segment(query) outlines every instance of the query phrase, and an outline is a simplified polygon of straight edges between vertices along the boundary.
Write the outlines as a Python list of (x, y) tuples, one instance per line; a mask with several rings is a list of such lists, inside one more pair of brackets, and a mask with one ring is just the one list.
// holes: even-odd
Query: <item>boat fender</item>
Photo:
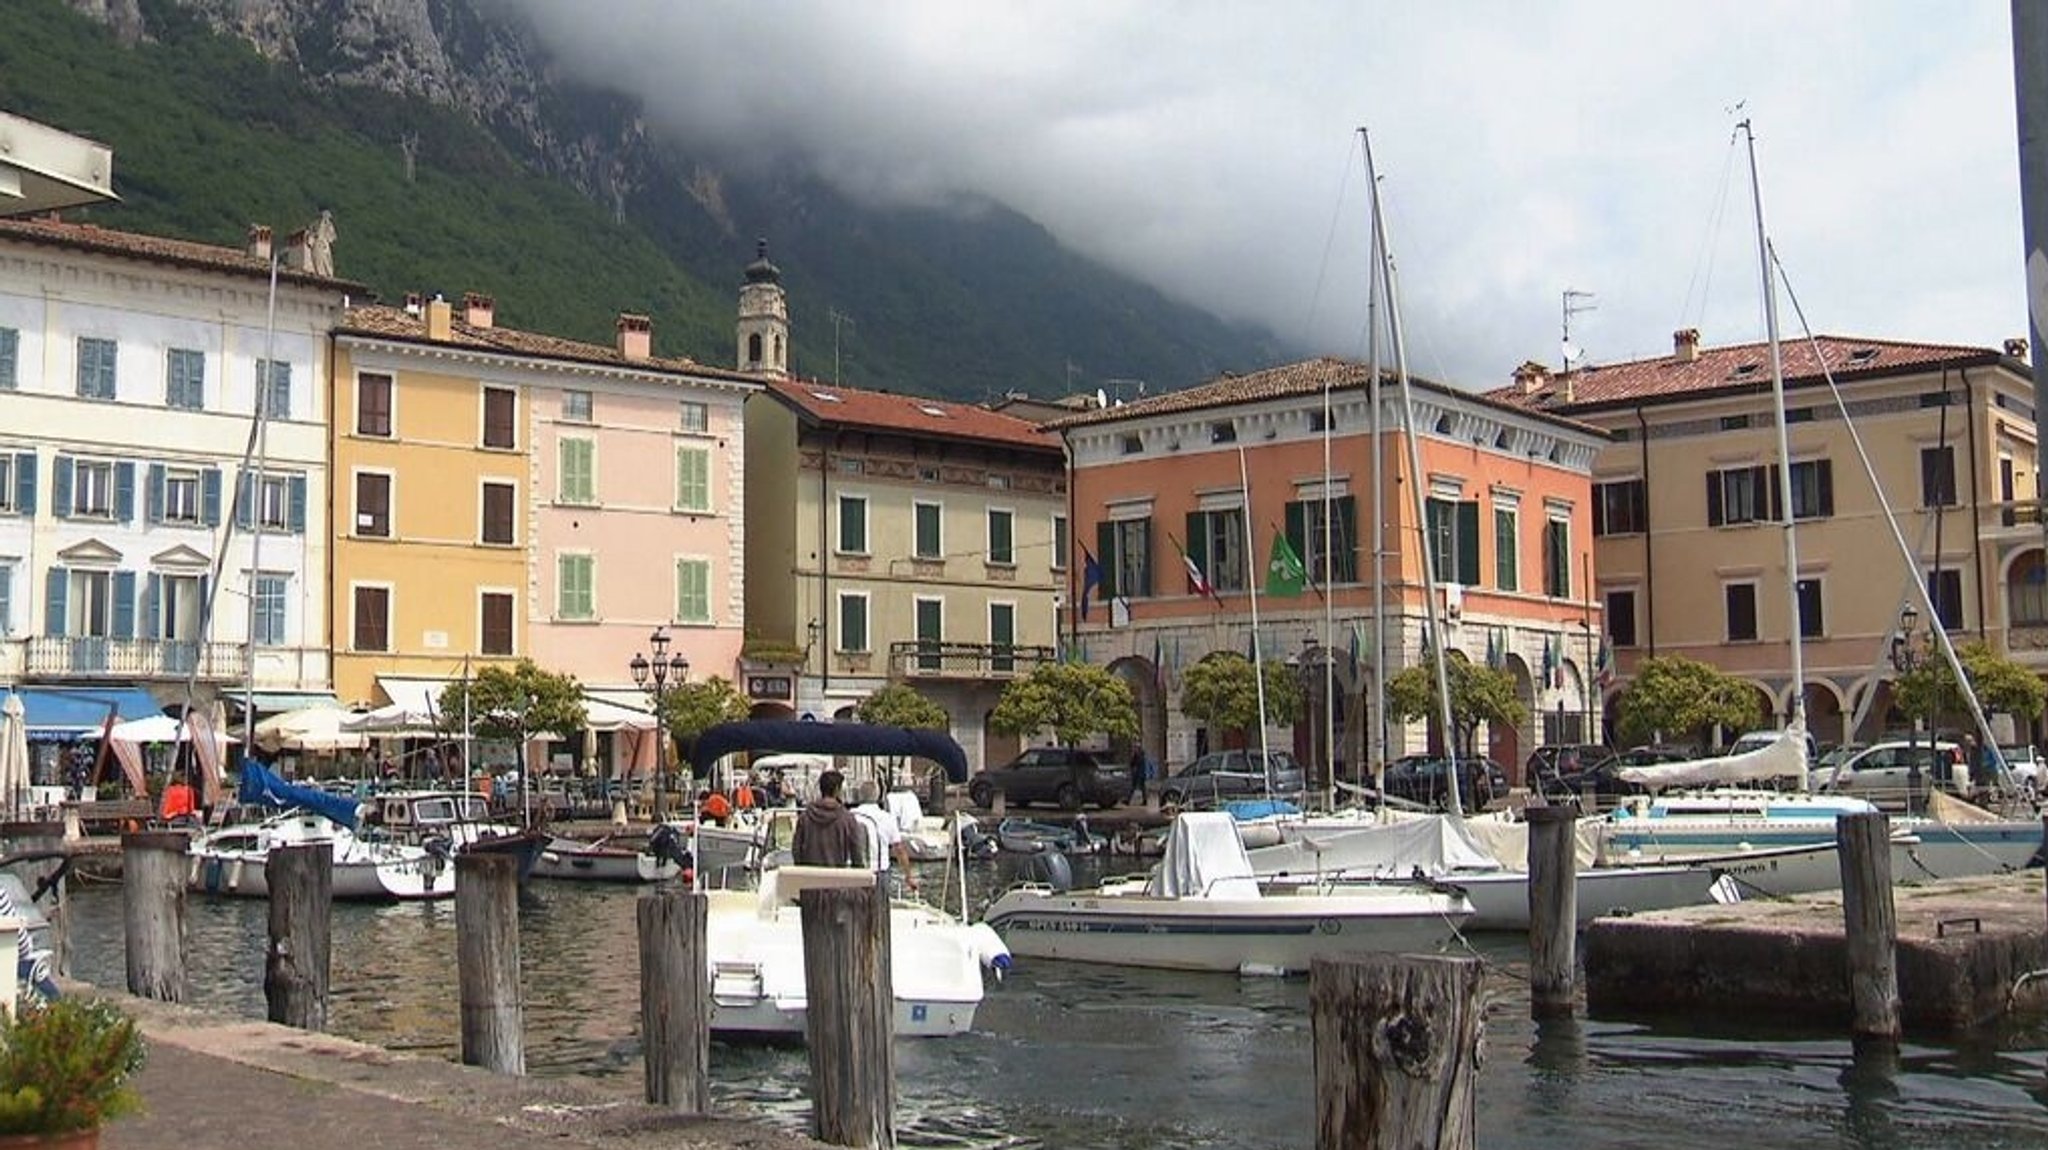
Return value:
[(1022, 870), (1029, 881), (1044, 883), (1057, 893), (1065, 893), (1073, 888), (1073, 877), (1071, 865), (1063, 852), (1055, 850), (1042, 850), (1029, 856)]

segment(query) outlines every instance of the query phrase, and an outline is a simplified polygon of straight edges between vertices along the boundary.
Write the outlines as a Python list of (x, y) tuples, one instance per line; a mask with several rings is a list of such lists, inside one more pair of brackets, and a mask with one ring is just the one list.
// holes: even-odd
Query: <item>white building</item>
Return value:
[[(331, 691), (326, 610), (328, 334), (355, 285), (308, 269), (326, 265), (326, 252), (296, 236), (284, 252), (270, 327), (270, 231), (252, 228), (247, 251), (44, 220), (0, 219), (0, 681), (46, 686), (153, 687), (160, 702), (180, 702), (187, 677), (197, 676), (203, 702), (214, 690), (238, 696), (246, 684), (285, 695)], [(259, 377), (270, 379), (269, 420), (248, 469)], [(201, 622), (208, 592), (216, 598), (210, 629)], [(243, 652), (254, 626), (254, 670)]]

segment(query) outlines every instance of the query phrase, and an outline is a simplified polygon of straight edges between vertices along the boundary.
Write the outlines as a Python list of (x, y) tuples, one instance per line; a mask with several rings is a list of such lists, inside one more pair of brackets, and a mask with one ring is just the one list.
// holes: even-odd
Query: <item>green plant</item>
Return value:
[(50, 1002), (23, 1001), (12, 1015), (0, 1020), (0, 1134), (53, 1134), (92, 1129), (139, 1108), (140, 1100), (130, 1081), (144, 1060), (144, 1046), (137, 1024), (112, 1004), (88, 998), (69, 997)]

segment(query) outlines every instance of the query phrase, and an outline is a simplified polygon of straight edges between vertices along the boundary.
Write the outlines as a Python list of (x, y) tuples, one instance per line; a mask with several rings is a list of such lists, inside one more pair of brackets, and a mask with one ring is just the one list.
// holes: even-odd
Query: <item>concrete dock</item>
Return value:
[(683, 1117), (644, 1105), (637, 1073), (612, 1078), (500, 1076), (438, 1059), (397, 1053), (349, 1040), (215, 1015), (77, 985), (66, 991), (110, 999), (139, 1020), (149, 1049), (139, 1083), (145, 1110), (105, 1128), (102, 1144), (109, 1150), (240, 1150), (257, 1145), (298, 1150), (442, 1150), (481, 1146), (496, 1150), (559, 1150), (587, 1147), (609, 1150), (805, 1150), (822, 1145), (741, 1117)]
[[(1850, 1011), (1841, 893), (1837, 891), (1777, 900), (1697, 907), (1596, 920), (1582, 936), (1588, 1009), (1593, 1015), (1644, 1015), (1709, 1012), (1718, 1017), (1848, 1022)], [(1997, 1022), (2011, 1015), (2048, 1010), (2048, 897), (2042, 869), (2014, 874), (1896, 886), (1897, 964), (1902, 1023), (1912, 1034), (1950, 1034)]]

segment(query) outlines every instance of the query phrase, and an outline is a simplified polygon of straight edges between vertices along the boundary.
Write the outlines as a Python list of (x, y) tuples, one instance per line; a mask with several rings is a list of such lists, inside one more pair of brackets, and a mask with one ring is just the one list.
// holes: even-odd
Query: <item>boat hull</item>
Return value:
[[(1653, 863), (1680, 863), (1710, 867), (1733, 878), (1747, 895), (1778, 896), (1840, 889), (1840, 863), (1830, 826), (1823, 832), (1812, 827), (1664, 827), (1653, 834), (1610, 833), (1602, 839), (1608, 857)], [(1892, 846), (1892, 876), (1895, 883), (1978, 876), (2022, 869), (2041, 847), (2041, 825), (2009, 822), (1961, 824), (1923, 824), (1898, 827)]]
[[(1577, 921), (1581, 926), (1599, 917), (1696, 905), (1711, 901), (1711, 889), (1719, 875), (1713, 868), (1701, 866), (1660, 866), (1619, 868), (1588, 868), (1577, 871)], [(1494, 874), (1452, 876), (1442, 881), (1464, 892), (1475, 910), (1465, 928), (1469, 930), (1527, 930), (1530, 925), (1528, 878), (1525, 872), (1504, 871)]]
[(541, 853), (533, 869), (534, 877), (559, 880), (628, 883), (648, 883), (672, 880), (681, 875), (681, 867), (672, 860), (657, 857), (646, 851), (637, 851), (555, 839)]
[[(336, 862), (333, 871), (332, 898), (338, 901), (390, 902), (447, 898), (454, 894), (453, 866), (435, 860), (376, 862)], [(268, 898), (266, 865), (263, 856), (197, 853), (191, 856), (187, 888), (196, 893), (227, 897)]]

